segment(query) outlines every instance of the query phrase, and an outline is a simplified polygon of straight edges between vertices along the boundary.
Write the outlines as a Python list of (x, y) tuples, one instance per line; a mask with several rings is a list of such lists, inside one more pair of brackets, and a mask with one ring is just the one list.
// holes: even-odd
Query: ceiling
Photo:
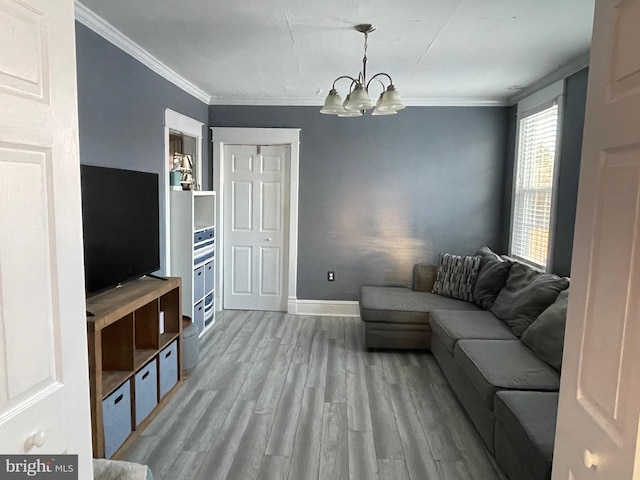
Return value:
[[(456, 105), (505, 104), (523, 87), (529, 87), (558, 69), (588, 58), (595, 0), (397, 0), (393, 2), (377, 0), (166, 0), (81, 0), (82, 4), (167, 67), (202, 90), (213, 104), (278, 105), (321, 105), (335, 78), (341, 75), (357, 76), (361, 68), (364, 36), (353, 28), (360, 23), (374, 23), (378, 29), (369, 35), (367, 76), (381, 71), (389, 73), (407, 105)], [(338, 90), (343, 96), (350, 84), (338, 82)]]

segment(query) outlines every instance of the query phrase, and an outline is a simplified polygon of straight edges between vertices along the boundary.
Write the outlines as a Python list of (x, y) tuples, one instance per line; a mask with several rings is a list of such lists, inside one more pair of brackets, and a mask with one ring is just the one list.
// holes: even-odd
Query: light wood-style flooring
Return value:
[(281, 480), (339, 479), (388, 480), (494, 480), (503, 479), (430, 353), (365, 351), (362, 341), (362, 326), (359, 318), (335, 317), (306, 317), (267, 312), (224, 311), (218, 315), (217, 322), (201, 341), (199, 365), (166, 406), (124, 454), (121, 459), (148, 464), (156, 480), (247, 480), (258, 479)]

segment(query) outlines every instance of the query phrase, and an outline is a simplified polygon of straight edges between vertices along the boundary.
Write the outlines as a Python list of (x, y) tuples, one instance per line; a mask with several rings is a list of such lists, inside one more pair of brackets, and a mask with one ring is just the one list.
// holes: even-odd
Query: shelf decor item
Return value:
[[(170, 186), (179, 186), (181, 187), (176, 189), (186, 190), (196, 190), (196, 180), (193, 174), (193, 155), (176, 152), (174, 154), (173, 166), (170, 175)], [(175, 183), (174, 175), (175, 171), (179, 174), (178, 183)]]

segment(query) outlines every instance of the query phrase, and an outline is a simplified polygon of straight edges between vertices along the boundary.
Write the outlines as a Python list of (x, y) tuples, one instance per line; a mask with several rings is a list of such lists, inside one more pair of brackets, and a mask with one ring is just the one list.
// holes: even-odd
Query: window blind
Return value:
[(514, 196), (514, 205), (511, 238), (511, 254), (541, 267), (546, 267), (549, 244), (549, 236), (558, 118), (558, 105), (553, 106), (520, 120)]

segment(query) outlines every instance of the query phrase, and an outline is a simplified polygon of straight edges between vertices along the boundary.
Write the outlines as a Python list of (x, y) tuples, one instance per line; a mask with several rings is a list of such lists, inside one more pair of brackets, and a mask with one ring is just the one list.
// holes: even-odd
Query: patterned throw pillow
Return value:
[(440, 253), (439, 260), (436, 272), (436, 276), (432, 292), (440, 295), (471, 302), (473, 299), (473, 293), (482, 257), (480, 255), (472, 256), (460, 256), (447, 253)]

